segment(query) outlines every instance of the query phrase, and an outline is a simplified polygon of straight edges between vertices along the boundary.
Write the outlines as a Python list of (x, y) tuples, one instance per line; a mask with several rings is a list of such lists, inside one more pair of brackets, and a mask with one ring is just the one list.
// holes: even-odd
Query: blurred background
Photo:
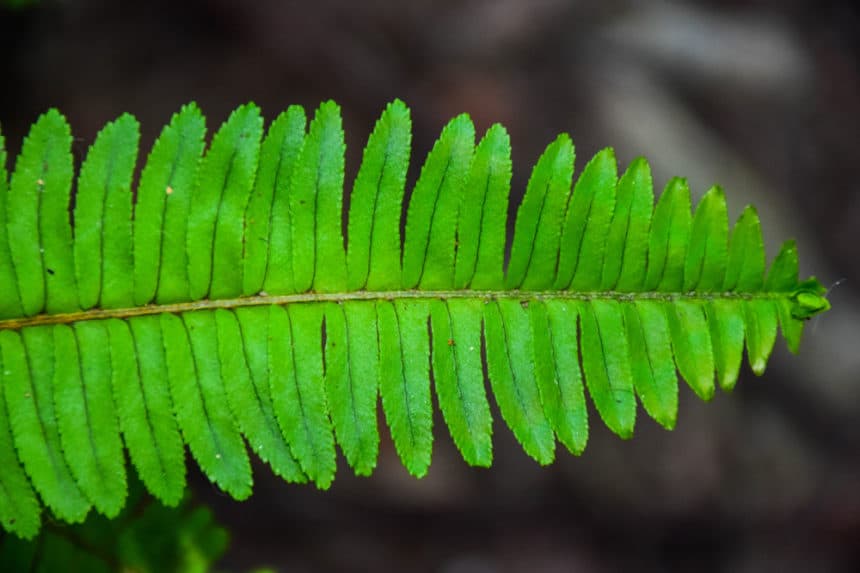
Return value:
[(495, 412), (495, 463), (491, 471), (467, 468), (438, 419), (433, 464), (423, 481), (407, 476), (384, 429), (378, 469), (372, 479), (356, 479), (343, 464), (330, 492), (282, 483), (258, 464), (255, 496), (243, 503), (232, 502), (191, 469), (195, 492), (232, 531), (233, 545), (221, 565), (236, 570), (264, 564), (289, 572), (389, 571), (467, 573), (663, 571), (740, 572), (860, 572), (860, 183), (860, 11), (852, 1), (734, 0), (704, 2), (527, 0), (295, 1), (161, 0), (130, 2), (0, 0), (0, 122), (13, 158), (30, 123), (48, 107), (59, 107), (73, 124), (75, 157), (80, 161), (101, 125), (128, 110), (141, 120), (144, 152), (179, 105), (197, 100), (214, 129), (239, 104), (253, 99), (270, 119), (292, 102), (311, 110), (328, 97), (342, 104), (346, 127), (348, 185), (357, 168), (363, 143), (386, 102), (398, 96), (413, 108), (414, 138), (411, 180), (444, 123), (459, 112), (470, 112), (480, 133), (495, 121), (510, 129), (515, 166), (512, 197), (516, 205), (536, 157), (558, 132), (570, 132), (577, 147), (578, 169), (600, 147), (615, 146), (622, 169), (638, 154), (649, 157), (658, 189), (673, 175), (688, 176), (696, 199), (714, 182), (725, 187), (732, 219), (749, 202), (759, 206), (770, 258), (784, 238), (798, 238), (803, 275), (815, 274), (827, 285), (842, 281), (830, 294), (834, 310), (808, 324), (800, 357), (790, 357), (780, 338), (766, 374), (758, 379), (745, 367), (736, 391), (704, 404), (683, 386), (677, 431), (665, 432), (641, 412), (636, 436), (626, 443), (611, 435), (592, 414), (592, 439), (579, 459), (560, 451), (555, 465), (543, 469), (527, 458)]

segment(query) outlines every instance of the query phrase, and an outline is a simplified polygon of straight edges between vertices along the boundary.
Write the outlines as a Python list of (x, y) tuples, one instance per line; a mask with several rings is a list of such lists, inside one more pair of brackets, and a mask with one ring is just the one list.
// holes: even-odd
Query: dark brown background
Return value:
[(80, 160), (101, 124), (128, 110), (142, 121), (144, 151), (180, 104), (196, 99), (214, 127), (238, 104), (253, 99), (270, 119), (292, 102), (311, 108), (329, 97), (343, 105), (348, 143), (347, 171), (354, 174), (363, 142), (386, 101), (399, 96), (413, 108), (415, 168), (446, 120), (466, 110), (481, 131), (497, 120), (509, 127), (515, 153), (514, 198), (520, 198), (531, 164), (558, 131), (573, 134), (580, 165), (600, 147), (615, 145), (622, 168), (639, 153), (650, 157), (658, 187), (674, 174), (688, 175), (697, 198), (714, 182), (726, 187), (732, 217), (749, 201), (760, 207), (770, 257), (785, 237), (799, 239), (803, 272), (817, 274), (826, 284), (845, 279), (831, 294), (834, 310), (809, 325), (800, 357), (790, 357), (780, 339), (767, 373), (758, 380), (745, 368), (737, 391), (703, 405), (683, 386), (677, 432), (663, 432), (641, 412), (636, 437), (628, 443), (611, 436), (593, 415), (590, 446), (580, 459), (563, 453), (551, 468), (540, 468), (524, 455), (496, 414), (496, 462), (491, 471), (466, 468), (439, 419), (431, 474), (421, 482), (406, 476), (384, 431), (379, 467), (372, 479), (354, 479), (343, 466), (330, 492), (282, 484), (258, 466), (256, 492), (250, 502), (233, 503), (196, 474), (192, 477), (197, 493), (233, 531), (234, 545), (222, 565), (235, 570), (266, 563), (287, 571), (435, 571), (446, 573), (665, 571), (797, 572), (860, 570), (860, 324), (858, 240), (860, 236), (860, 91), (858, 11), (853, 2), (743, 1), (694, 3), (618, 0), (591, 2), (552, 0), (441, 1), (190, 1), (110, 2), (45, 0), (23, 10), (0, 10), (0, 123), (14, 154), (29, 124), (47, 107), (58, 106), (68, 117), (76, 134), (75, 155)]

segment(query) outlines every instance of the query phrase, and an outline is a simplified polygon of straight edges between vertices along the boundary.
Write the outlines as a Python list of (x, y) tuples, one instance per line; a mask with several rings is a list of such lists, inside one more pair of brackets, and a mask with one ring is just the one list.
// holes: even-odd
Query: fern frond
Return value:
[(322, 103), (309, 124), (301, 107), (291, 106), (264, 131), (259, 109), (251, 103), (235, 110), (205, 148), (205, 119), (192, 103), (173, 116), (148, 155), (135, 194), (131, 190), (140, 130), (135, 119), (125, 114), (101, 130), (79, 170), (72, 226), (69, 215), (73, 175), (70, 128), (53, 109), (33, 124), (8, 185), (4, 155), (0, 155), (0, 516), (6, 530), (31, 538), (40, 528), (40, 501), (62, 521), (81, 522), (92, 507), (108, 517), (120, 512), (127, 496), (124, 449), (149, 492), (168, 505), (180, 502), (185, 486), (184, 445), (210, 479), (239, 500), (251, 495), (253, 479), (246, 444), (287, 481), (329, 487), (336, 469), (336, 446), (359, 476), (372, 474), (379, 452), (378, 401), (400, 458), (411, 475), (424, 476), (432, 461), (434, 390), (446, 426), (467, 463), (484, 467), (493, 463), (490, 397), (527, 454), (543, 465), (556, 457), (556, 440), (576, 455), (584, 450), (589, 430), (585, 388), (605, 425), (624, 439), (633, 435), (638, 404), (664, 428), (675, 427), (678, 404), (678, 373), (702, 400), (736, 384), (745, 347), (753, 373), (763, 373), (780, 327), (790, 349), (797, 353), (804, 320), (830, 307), (817, 280), (798, 281), (797, 247), (787, 241), (767, 272), (759, 218), (749, 207), (729, 232), (725, 193), (715, 186), (692, 211), (689, 186), (682, 178), (671, 179), (655, 204), (648, 162), (637, 158), (619, 178), (613, 151), (606, 148), (588, 162), (574, 184), (574, 145), (566, 134), (555, 139), (537, 161), (515, 220), (509, 263), (504, 265), (511, 166), (509, 138), (503, 127), (494, 124), (476, 144), (472, 121), (465, 114), (450, 121), (426, 158), (406, 209), (405, 236), (399, 235), (411, 141), (410, 110), (397, 100), (385, 109), (368, 141), (350, 196), (345, 236), (343, 226), (345, 143), (338, 105)]

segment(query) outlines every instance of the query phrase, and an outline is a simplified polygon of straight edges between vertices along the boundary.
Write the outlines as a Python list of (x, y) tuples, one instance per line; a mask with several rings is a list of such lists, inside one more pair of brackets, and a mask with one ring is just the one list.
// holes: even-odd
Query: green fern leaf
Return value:
[(72, 253), (72, 239), (68, 210), (72, 175), (71, 132), (66, 120), (55, 109), (41, 116), (25, 140), (22, 151), (16, 163), (7, 199), (7, 236), (24, 313), (28, 316), (44, 311), (49, 313), (68, 312), (77, 309), (78, 301)]
[(125, 321), (117, 319), (107, 320), (107, 326), (111, 354), (112, 386), (119, 424), (130, 459), (142, 481), (153, 495), (169, 506), (176, 505), (182, 497), (185, 486), (184, 445), (180, 436), (169, 391), (161, 330), (156, 316), (141, 316)]
[[(487, 366), (492, 388), (503, 417), (528, 454), (544, 466), (554, 460), (555, 439), (551, 422), (543, 415), (540, 393), (534, 373), (531, 336), (528, 311), (512, 300), (497, 300), (484, 305), (484, 333), (487, 352)], [(475, 351), (474, 346), (470, 346), (471, 351)]]
[(350, 203), (348, 233), (350, 239), (347, 247), (348, 290), (370, 289), (386, 290), (399, 288), (401, 255), (399, 227), (403, 196), (409, 159), (411, 139), (411, 123), (409, 111), (401, 101), (394, 101), (386, 108), (376, 125), (368, 141), (360, 168), (354, 184)]
[(297, 306), (288, 309), (278, 306), (271, 306), (269, 321), (269, 363), (270, 383), (274, 408), (284, 435), (305, 474), (321, 488), (327, 488), (333, 479), (335, 471), (335, 452), (331, 423), (327, 412), (322, 357), (319, 341), (315, 335), (320, 329), (322, 322), (322, 309), (317, 305)]
[(0, 477), (0, 521), (4, 529), (14, 531), (22, 537), (27, 538), (33, 537), (38, 531), (40, 527), (40, 507), (35, 494), (17, 457), (10, 428), (9, 415), (4, 393), (0, 391), (0, 463), (4, 469)]
[(303, 108), (292, 106), (275, 121), (270, 128), (263, 146), (263, 155), (254, 193), (251, 198), (246, 216), (246, 238), (243, 264), (246, 296), (260, 292), (260, 281), (264, 291), (275, 293), (295, 292), (294, 281), (292, 236), (293, 228), (290, 203), (292, 195), (292, 177), (305, 142), (306, 117)]
[(474, 148), (474, 128), (470, 119), (462, 114), (447, 125), (425, 161), (408, 207), (403, 255), (403, 272), (400, 287), (424, 289), (450, 288), (454, 278), (455, 244), (458, 214), (466, 177)]
[(370, 475), (375, 467), (379, 448), (379, 439), (377, 427), (378, 367), (379, 355), (375, 305), (369, 301), (354, 301), (346, 304), (329, 303), (325, 308), (326, 347), (325, 352), (325, 381), (327, 402), (336, 437), (349, 463), (358, 475)]
[[(780, 329), (791, 351), (798, 351), (804, 320), (830, 308), (817, 280), (798, 281), (797, 246), (787, 241), (767, 272), (759, 218), (750, 206), (729, 229), (725, 192), (714, 186), (692, 210), (690, 189), (684, 179), (671, 179), (655, 204), (649, 163), (636, 158), (619, 179), (614, 152), (606, 148), (588, 162), (574, 185), (574, 146), (566, 134), (551, 143), (537, 161), (515, 220), (508, 265), (506, 226), (512, 169), (509, 136), (494, 124), (475, 146), (475, 127), (465, 114), (450, 121), (427, 156), (406, 208), (405, 236), (400, 233), (411, 142), (410, 110), (397, 100), (387, 106), (370, 136), (350, 195), (344, 196), (344, 136), (339, 106), (322, 103), (309, 124), (303, 108), (291, 106), (266, 129), (255, 105), (240, 106), (218, 129), (204, 155), (205, 119), (193, 103), (175, 114), (154, 144), (133, 193), (139, 129), (135, 119), (125, 114), (101, 130), (81, 167), (74, 199), (70, 126), (52, 109), (33, 124), (9, 182), (0, 138), (0, 489), (0, 523), (17, 537), (33, 537), (40, 527), (40, 500), (58, 519), (80, 523), (92, 507), (106, 516), (120, 515), (128, 493), (124, 447), (143, 485), (164, 504), (178, 505), (185, 489), (185, 446), (210, 480), (239, 500), (251, 495), (253, 480), (247, 446), (288, 482), (331, 486), (339, 448), (357, 475), (372, 474), (380, 451), (379, 401), (396, 450), (408, 472), (421, 478), (430, 468), (433, 442), (433, 392), (453, 442), (470, 465), (489, 466), (493, 460), (491, 398), (526, 454), (542, 465), (554, 461), (557, 441), (575, 455), (584, 451), (588, 436), (587, 393), (604, 423), (623, 439), (633, 435), (638, 406), (668, 430), (678, 417), (678, 373), (704, 401), (736, 384), (745, 347), (753, 373), (763, 373)], [(350, 205), (344, 234), (344, 202)]]
[(200, 157), (203, 150), (203, 138), (205, 134), (205, 121), (195, 105), (187, 105), (178, 112), (164, 129), (153, 147), (141, 176), (134, 212), (134, 273), (135, 305), (143, 305), (155, 301), (162, 304), (188, 299), (188, 280), (186, 242), (188, 217), (191, 195)]
[(80, 171), (74, 216), (74, 258), (81, 309), (89, 309), (98, 304), (104, 308), (120, 308), (133, 306), (133, 284), (123, 278), (132, 275), (131, 180), (137, 154), (139, 131), (138, 122), (127, 113), (104, 128), (89, 151)]
[(268, 379), (268, 318), (266, 308), (244, 308), (236, 309), (235, 314), (220, 308), (216, 312), (218, 344), (218, 355), (221, 361), (221, 374), (224, 380), (233, 381), (225, 386), (228, 404), (239, 427), (253, 449), (261, 459), (269, 463), (276, 474), (291, 482), (303, 483), (307, 480), (280, 431), (274, 411)]
[(531, 290), (549, 288), (556, 274), (564, 210), (569, 195), (573, 173), (574, 151), (573, 145), (567, 135), (560, 135), (542, 154), (531, 174), (523, 201), (517, 213), (510, 259), (507, 269), (505, 288)]
[(559, 440), (571, 452), (579, 456), (585, 448), (588, 435), (588, 420), (578, 352), (570, 352), (578, 347), (576, 306), (568, 301), (548, 300), (544, 301), (532, 301), (529, 306), (533, 344), (535, 372), (544, 412)]
[(478, 300), (434, 300), (430, 302), (430, 310), (432, 333), (432, 369), (439, 405), (454, 442), (468, 463), (475, 466), (489, 467), (492, 462), (492, 420), (486, 395), (480, 355), (481, 304)]
[(458, 222), (455, 270), (455, 288), (462, 289), (470, 287), (477, 289), (487, 288), (503, 283), (503, 275), (507, 209), (511, 175), (510, 143), (508, 134), (501, 125), (495, 124), (487, 132), (477, 147), (464, 190), (463, 202), (465, 207), (461, 209)]
[[(0, 318), (12, 316), (19, 316), (23, 314), (22, 297), (18, 291), (19, 285), (9, 246), (7, 225), (0, 225)], [(8, 177), (6, 163), (5, 139), (0, 131), (0, 221), (8, 221), (7, 213), (9, 200), (8, 191)]]
[(384, 411), (396, 449), (407, 470), (416, 477), (423, 477), (427, 472), (431, 461), (433, 437), (432, 430), (433, 421), (431, 400), (429, 366), (430, 350), (427, 332), (427, 319), (429, 312), (425, 301), (415, 300), (398, 300), (391, 302), (382, 300), (377, 302), (377, 309), (379, 341), (379, 372), (386, 373), (379, 378), (379, 390)]
[(83, 321), (73, 326), (59, 325), (53, 329), (57, 366), (53, 380), (53, 394), (63, 450), (77, 452), (77, 455), (67, 457), (71, 471), (86, 496), (100, 512), (109, 517), (116, 516), (124, 504), (126, 492), (125, 462), (112, 398), (109, 347), (103, 343), (107, 336), (103, 322)]
[(622, 292), (639, 290), (645, 279), (646, 271), (648, 238), (654, 199), (650, 167), (643, 158), (638, 158), (633, 161), (617, 184), (616, 204), (606, 239), (601, 290), (617, 290)]
[(4, 388), (10, 427), (22, 463), (45, 504), (60, 518), (70, 522), (81, 522), (91, 507), (73, 478), (66, 459), (63, 454), (52, 390), (55, 365), (55, 356), (53, 350), (53, 327), (35, 327), (23, 331), (19, 337), (16, 333), (5, 331), (0, 334), (0, 350), (3, 360)]
[(616, 164), (613, 151), (608, 149), (600, 152), (587, 164), (577, 182), (567, 208), (561, 236), (561, 245), (556, 266), (555, 288), (588, 291), (597, 289), (600, 285), (603, 263), (603, 249), (615, 203), (616, 179)]

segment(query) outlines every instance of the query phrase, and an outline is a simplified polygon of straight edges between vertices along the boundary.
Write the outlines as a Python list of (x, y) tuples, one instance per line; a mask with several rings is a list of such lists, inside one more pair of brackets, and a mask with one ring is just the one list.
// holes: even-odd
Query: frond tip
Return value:
[(151, 149), (133, 193), (139, 129), (135, 119), (125, 114), (100, 132), (78, 172), (73, 226), (68, 223), (74, 175), (69, 125), (55, 109), (34, 123), (8, 180), (0, 139), (0, 502), (2, 527), (24, 538), (37, 534), (42, 503), (59, 519), (80, 523), (92, 507), (110, 517), (120, 512), (126, 497), (125, 450), (145, 486), (165, 504), (178, 504), (185, 487), (184, 446), (214, 483), (240, 500), (251, 494), (252, 478), (246, 444), (287, 481), (327, 488), (334, 478), (337, 445), (358, 475), (372, 474), (379, 453), (378, 400), (397, 451), (410, 474), (423, 477), (431, 463), (433, 390), (452, 438), (469, 465), (488, 466), (492, 463), (491, 393), (504, 420), (529, 456), (544, 465), (554, 460), (557, 440), (576, 455), (584, 450), (588, 434), (586, 388), (602, 421), (623, 439), (632, 436), (638, 404), (666, 429), (677, 420), (678, 374), (705, 401), (738, 380), (744, 346), (753, 372), (763, 373), (779, 328), (793, 353), (799, 348), (803, 321), (830, 308), (817, 280), (798, 281), (797, 246), (787, 241), (767, 272), (758, 214), (749, 206), (730, 231), (724, 192), (715, 186), (694, 209), (686, 180), (672, 179), (655, 204), (649, 163), (637, 158), (619, 178), (613, 151), (606, 148), (588, 162), (574, 185), (574, 146), (566, 134), (551, 143), (536, 164), (516, 216), (509, 265), (504, 265), (511, 168), (509, 135), (495, 124), (476, 145), (474, 125), (465, 114), (449, 122), (429, 154), (408, 202), (403, 243), (399, 234), (411, 143), (410, 110), (398, 100), (386, 108), (371, 135), (350, 195), (346, 241), (342, 223), (345, 145), (339, 106), (322, 103), (308, 126), (304, 110), (293, 105), (265, 130), (259, 109), (251, 103), (235, 110), (205, 147), (205, 119), (193, 103), (175, 114)]

